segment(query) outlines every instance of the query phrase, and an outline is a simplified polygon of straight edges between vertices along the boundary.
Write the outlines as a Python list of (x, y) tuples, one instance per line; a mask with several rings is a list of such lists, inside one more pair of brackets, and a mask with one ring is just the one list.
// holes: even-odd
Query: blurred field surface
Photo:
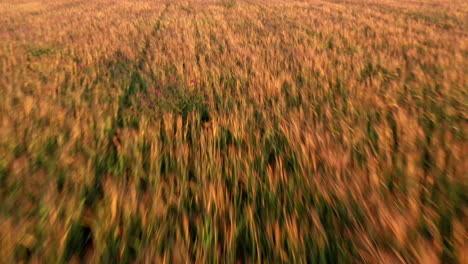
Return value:
[(459, 0), (204, 0), (196, 1), (140, 0), (1, 0), (0, 5), (0, 263), (436, 263), (468, 263), (468, 1)]

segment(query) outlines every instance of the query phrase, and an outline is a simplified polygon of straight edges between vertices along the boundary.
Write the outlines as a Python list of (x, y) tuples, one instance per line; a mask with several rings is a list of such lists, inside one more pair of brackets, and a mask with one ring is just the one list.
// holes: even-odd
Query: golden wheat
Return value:
[(96, 0), (86, 1), (2, 0), (0, 10), (0, 263), (83, 261), (93, 263), (133, 262), (156, 263), (228, 262), (343, 263), (467, 263), (467, 194), (468, 46), (468, 2), (459, 0), (314, 0), (309, 1), (217, 0), (181, 1), (159, 0)]

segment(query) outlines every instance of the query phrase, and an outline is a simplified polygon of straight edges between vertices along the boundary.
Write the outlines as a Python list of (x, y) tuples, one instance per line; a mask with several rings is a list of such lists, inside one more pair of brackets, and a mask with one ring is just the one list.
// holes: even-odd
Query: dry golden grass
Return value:
[(39, 263), (85, 262), (90, 263), (216, 263), (468, 263), (468, 208), (467, 160), (468, 98), (468, 2), (461, 0), (291, 0), (202, 0), (196, 1), (144, 0), (36, 0), (1, 0), (0, 5), (0, 263), (28, 262)]

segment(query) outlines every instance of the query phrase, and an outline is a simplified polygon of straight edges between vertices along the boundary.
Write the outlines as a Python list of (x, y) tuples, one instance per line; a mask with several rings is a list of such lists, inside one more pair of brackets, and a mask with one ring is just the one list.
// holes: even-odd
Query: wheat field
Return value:
[(101, 0), (1, 0), (0, 5), (0, 263), (429, 263), (468, 263), (468, 1), (458, 0)]

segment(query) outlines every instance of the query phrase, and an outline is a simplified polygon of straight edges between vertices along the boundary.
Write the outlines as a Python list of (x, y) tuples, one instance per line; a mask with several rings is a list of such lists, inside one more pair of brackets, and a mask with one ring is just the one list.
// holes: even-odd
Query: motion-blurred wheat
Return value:
[(93, 263), (250, 263), (467, 263), (468, 79), (468, 1), (458, 0), (264, 0), (211, 0), (189, 1), (137, 0), (1, 0), (0, 5), (0, 263), (26, 262), (59, 263), (65, 261)]

